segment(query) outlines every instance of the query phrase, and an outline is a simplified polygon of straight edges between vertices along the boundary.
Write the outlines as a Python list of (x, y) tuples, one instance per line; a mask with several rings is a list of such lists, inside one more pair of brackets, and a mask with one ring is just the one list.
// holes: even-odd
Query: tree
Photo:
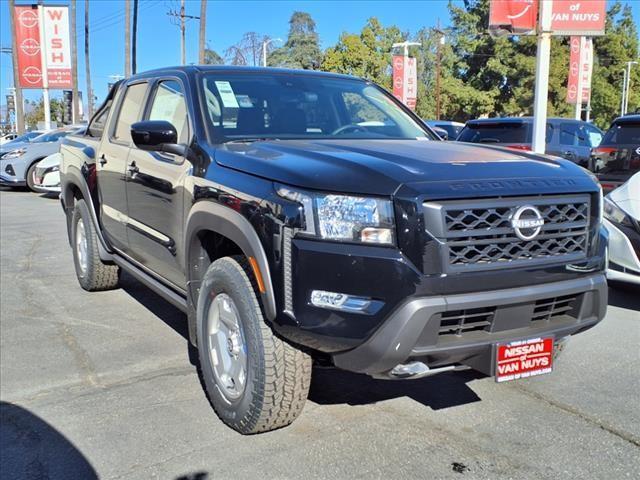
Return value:
[[(42, 96), (38, 101), (26, 101), (26, 109), (28, 113), (25, 114), (25, 123), (34, 128), (38, 122), (44, 122), (44, 104)], [(53, 124), (62, 122), (65, 108), (64, 101), (55, 98), (50, 100), (50, 109), (52, 122)]]
[[(594, 38), (595, 63), (594, 63), (591, 106), (593, 111), (592, 116), (595, 122), (602, 128), (606, 128), (610, 123), (620, 112), (623, 76), (623, 70), (626, 66), (626, 61), (637, 61), (639, 54), (639, 43), (637, 27), (633, 20), (631, 7), (616, 1), (607, 12), (606, 35)], [(629, 91), (629, 112), (634, 112), (640, 110), (640, 67), (636, 66), (631, 69), (631, 83)]]
[(342, 33), (336, 46), (327, 49), (322, 65), (323, 70), (354, 75), (369, 79), (387, 88), (391, 88), (391, 56), (392, 44), (403, 40), (407, 36), (402, 34), (398, 28), (394, 26), (385, 28), (380, 23), (377, 18), (371, 17), (367, 22), (359, 34)]
[(256, 66), (261, 65), (261, 59), (263, 42), (269, 40), (269, 36), (261, 36), (255, 32), (246, 32), (238, 43), (230, 47), (224, 52), (225, 56), (231, 65), (245, 65)]
[(292, 14), (289, 23), (290, 26), (286, 43), (280, 48), (274, 49), (269, 55), (267, 61), (268, 65), (293, 68), (306, 69), (318, 69), (322, 61), (322, 55), (319, 44), (319, 37), (316, 31), (316, 25), (309, 13), (297, 11)]
[(208, 45), (204, 50), (203, 59), (202, 63), (210, 65), (220, 65), (225, 63), (223, 57), (219, 55), (216, 51), (212, 49)]

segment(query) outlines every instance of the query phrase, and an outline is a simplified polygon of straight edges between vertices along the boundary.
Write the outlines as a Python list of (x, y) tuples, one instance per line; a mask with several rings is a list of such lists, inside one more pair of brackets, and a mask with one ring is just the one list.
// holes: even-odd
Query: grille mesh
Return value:
[[(445, 262), (450, 270), (486, 269), (503, 267), (553, 259), (563, 259), (572, 260), (586, 256), (590, 217), (590, 204), (588, 196), (574, 196), (566, 199), (559, 198), (515, 199), (498, 199), (478, 202), (479, 205), (467, 205), (456, 202), (445, 203), (437, 205), (441, 224), (439, 229), (440, 235), (435, 235), (444, 241), (447, 253)], [(517, 209), (524, 205), (533, 205), (539, 210), (544, 222), (539, 234), (533, 240), (523, 240), (517, 236), (511, 224), (512, 217)], [(433, 214), (431, 218), (427, 218), (427, 225), (434, 221)]]

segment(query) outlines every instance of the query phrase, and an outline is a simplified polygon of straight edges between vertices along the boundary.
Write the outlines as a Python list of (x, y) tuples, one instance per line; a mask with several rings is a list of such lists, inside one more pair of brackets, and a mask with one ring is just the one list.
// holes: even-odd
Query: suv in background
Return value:
[(465, 125), (459, 122), (443, 120), (424, 120), (427, 125), (433, 128), (438, 128), (446, 131), (447, 133), (446, 139), (452, 141), (456, 140), (459, 134)]
[(589, 164), (589, 169), (595, 173), (599, 180), (605, 193), (610, 191), (620, 186), (640, 170), (640, 115), (629, 115), (615, 119), (599, 146), (593, 150)]
[[(602, 139), (603, 135), (601, 130), (587, 122), (563, 118), (549, 118), (547, 122), (546, 135), (546, 153), (568, 159), (584, 167), (588, 166), (592, 148), (597, 147)], [(463, 142), (495, 144), (518, 150), (532, 150), (533, 122), (533, 117), (507, 117), (469, 120), (456, 140)]]

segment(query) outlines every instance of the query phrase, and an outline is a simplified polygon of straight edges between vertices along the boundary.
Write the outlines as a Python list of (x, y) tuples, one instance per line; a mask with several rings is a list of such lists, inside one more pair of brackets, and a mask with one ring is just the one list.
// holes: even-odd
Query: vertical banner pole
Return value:
[(534, 115), (533, 138), (532, 147), (534, 152), (544, 154), (546, 146), (545, 141), (547, 112), (550, 54), (551, 34), (552, 12), (553, 4), (552, 0), (540, 0), (540, 18), (538, 36), (536, 62), (535, 96), (534, 103)]
[(38, 6), (39, 26), (40, 30), (41, 48), (42, 70), (43, 94), (43, 101), (44, 117), (45, 129), (47, 130), (51, 129), (51, 119), (50, 102), (48, 86), (47, 55), (47, 48), (44, 30), (44, 23), (45, 19), (44, 14), (44, 6), (40, 2)]

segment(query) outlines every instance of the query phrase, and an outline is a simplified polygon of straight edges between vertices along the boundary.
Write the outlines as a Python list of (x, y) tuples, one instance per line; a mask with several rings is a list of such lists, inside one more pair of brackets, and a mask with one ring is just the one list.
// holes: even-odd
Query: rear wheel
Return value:
[(107, 290), (117, 287), (119, 278), (119, 266), (104, 264), (99, 257), (98, 240), (85, 200), (80, 199), (76, 202), (72, 218), (72, 239), (73, 255), (77, 279), (84, 290), (91, 291)]
[(295, 420), (302, 410), (308, 394), (312, 365), (310, 356), (276, 336), (264, 320), (261, 307), (251, 280), (253, 276), (245, 257), (225, 257), (211, 264), (202, 282), (197, 307), (197, 335), (200, 369), (203, 384), (214, 409), (223, 422), (240, 433), (251, 434), (273, 430), (288, 425)]

